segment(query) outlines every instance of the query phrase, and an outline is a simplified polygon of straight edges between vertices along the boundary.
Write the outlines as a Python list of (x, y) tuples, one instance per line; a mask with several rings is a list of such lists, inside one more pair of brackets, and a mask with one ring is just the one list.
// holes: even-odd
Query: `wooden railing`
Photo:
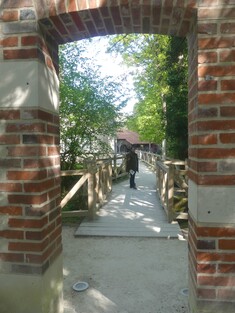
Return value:
[(117, 180), (117, 179), (127, 175), (126, 170), (126, 155), (114, 155), (112, 159), (113, 175), (113, 180)]
[[(169, 223), (176, 219), (187, 219), (188, 215), (187, 212), (183, 212), (177, 208), (177, 202), (181, 201), (182, 205), (187, 205), (188, 188), (187, 179), (187, 162), (178, 160), (161, 160), (161, 156), (150, 153), (138, 151), (139, 158), (151, 166), (156, 173), (156, 187), (160, 201), (166, 213)], [(182, 200), (177, 200), (180, 198)]]
[[(61, 171), (61, 176), (77, 176), (78, 178), (76, 183), (61, 201), (62, 217), (87, 217), (90, 219), (94, 219), (97, 211), (104, 203), (108, 195), (112, 188), (112, 181), (117, 179), (127, 174), (125, 170), (125, 162), (126, 158), (124, 154), (123, 156), (115, 156), (101, 159), (97, 160), (84, 160), (84, 169), (80, 170), (73, 170)], [(83, 204), (84, 207), (77, 210), (62, 210), (74, 197), (79, 191), (83, 194), (86, 198), (85, 204)]]
[(187, 198), (188, 191), (187, 178), (187, 171), (185, 168), (186, 165), (184, 161), (166, 161), (162, 162), (157, 160), (156, 167), (157, 187), (157, 191), (163, 207), (166, 213), (168, 218), (168, 222), (172, 222), (175, 218), (183, 218), (187, 219), (187, 213), (176, 210), (176, 196), (181, 197), (181, 199)]
[(77, 216), (81, 217), (82, 216), (88, 216), (88, 212), (91, 215), (93, 215), (92, 209), (94, 209), (92, 207), (84, 209), (69, 211), (63, 211), (63, 209), (68, 203), (75, 195), (81, 187), (85, 185), (85, 184), (88, 180), (88, 177), (90, 180), (90, 176), (87, 170), (69, 170), (65, 171), (61, 171), (61, 176), (78, 176), (78, 180), (77, 182), (61, 201), (62, 216), (67, 217), (71, 217)]
[[(125, 170), (126, 158), (125, 154), (97, 160), (85, 160), (84, 170), (70, 171), (62, 171), (60, 176), (77, 176), (78, 178), (76, 183), (61, 201), (61, 208), (63, 209), (73, 197), (77, 194), (79, 190), (82, 191), (86, 198), (86, 200), (83, 208), (78, 210), (64, 211), (62, 209), (62, 216), (67, 217), (87, 217), (90, 219), (94, 219), (97, 211), (104, 203), (108, 195), (112, 188), (112, 181), (124, 176), (127, 175)], [(137, 151), (139, 159), (148, 164), (156, 174), (156, 187), (159, 198), (168, 218), (168, 222), (172, 222), (175, 218), (187, 218), (187, 213), (176, 210), (176, 204), (177, 194), (183, 195), (183, 199), (187, 198), (188, 185), (187, 184), (187, 163), (183, 161), (173, 160), (167, 160), (163, 161), (159, 155), (143, 151)]]
[(149, 165), (154, 171), (156, 168), (156, 164), (157, 160), (160, 160), (161, 158), (161, 156), (157, 154), (144, 151), (139, 150), (135, 151), (137, 152), (139, 159), (140, 159)]

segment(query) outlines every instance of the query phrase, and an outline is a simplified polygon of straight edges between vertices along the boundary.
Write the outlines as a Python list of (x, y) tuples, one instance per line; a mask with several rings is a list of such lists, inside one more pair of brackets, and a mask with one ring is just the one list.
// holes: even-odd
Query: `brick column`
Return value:
[[(5, 1), (3, 5), (0, 40), (1, 44), (0, 63), (1, 82), (0, 87), (0, 168), (0, 242), (0, 313), (57, 313), (63, 311), (62, 298), (62, 255), (61, 232), (60, 196), (59, 124), (58, 109), (58, 78), (45, 43), (42, 36), (37, 32), (36, 15), (30, 1)], [(20, 2), (24, 2), (25, 7), (21, 9), (17, 6)]]
[(226, 5), (224, 1), (211, 1), (208, 8), (208, 1), (200, 1), (198, 13), (198, 26), (191, 35), (189, 41), (190, 64), (189, 139), (189, 212), (190, 218), (189, 223), (189, 300), (191, 313), (219, 313), (223, 312), (230, 313), (234, 312), (235, 306), (235, 216), (234, 210), (235, 202), (235, 151), (234, 147), (235, 139), (235, 58), (234, 41), (235, 25), (234, 21), (235, 9), (234, 5)]

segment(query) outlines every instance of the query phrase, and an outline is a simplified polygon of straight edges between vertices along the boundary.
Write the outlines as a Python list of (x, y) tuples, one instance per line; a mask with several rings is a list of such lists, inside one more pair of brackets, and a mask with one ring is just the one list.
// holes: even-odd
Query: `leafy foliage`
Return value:
[(136, 131), (140, 134), (140, 139), (156, 143), (160, 143), (165, 138), (167, 142), (167, 156), (183, 159), (187, 157), (187, 69), (187, 47), (185, 38), (181, 38), (157, 35), (133, 35), (119, 35), (110, 42), (110, 50), (115, 49), (121, 53), (126, 63), (131, 66), (135, 65), (137, 70), (134, 74), (135, 86), (138, 101), (134, 109), (133, 115), (128, 118), (127, 124), (129, 129)]
[(167, 58), (166, 63), (167, 69), (167, 77), (168, 91), (165, 95), (166, 107), (165, 115), (166, 125), (166, 138), (168, 145), (168, 155), (176, 158), (183, 159), (187, 158), (188, 138), (188, 112), (187, 108), (188, 98), (188, 87), (187, 83), (188, 77), (188, 69), (187, 46), (186, 40), (184, 38), (170, 37), (169, 48), (167, 52)]
[(120, 111), (127, 101), (127, 97), (121, 93), (121, 79), (114, 81), (112, 77), (105, 76), (101, 80), (99, 67), (94, 65), (91, 59), (85, 55), (86, 43), (79, 42), (66, 45), (60, 47), (60, 116), (61, 138), (61, 163), (62, 169), (75, 169), (77, 158), (85, 154), (104, 153), (109, 151), (110, 147), (105, 140), (110, 136), (114, 135), (121, 124), (120, 115)]

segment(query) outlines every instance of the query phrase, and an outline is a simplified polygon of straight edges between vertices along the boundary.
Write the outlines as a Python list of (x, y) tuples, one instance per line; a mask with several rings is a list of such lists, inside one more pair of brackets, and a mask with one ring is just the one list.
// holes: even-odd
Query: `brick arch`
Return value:
[(51, 2), (49, 4), (36, 2), (36, 10), (38, 17), (38, 21), (46, 42), (47, 47), (50, 51), (55, 68), (58, 72), (58, 58), (56, 49), (57, 45), (64, 44), (70, 42), (98, 36), (102, 36), (118, 34), (143, 33), (169, 35), (184, 37), (192, 30), (195, 21), (197, 9), (196, 4), (191, 1), (177, 1), (173, 6), (172, 1), (158, 1), (154, 3), (149, 2), (145, 3), (126, 1), (121, 4), (117, 1), (109, 2), (101, 0), (97, 6), (95, 1), (87, 1), (72, 1), (66, 4), (66, 1), (62, 1), (57, 5)]
[[(60, 213), (58, 87), (58, 45), (75, 40), (102, 35), (125, 33), (154, 33), (178, 36), (187, 36), (189, 45), (189, 207), (190, 222), (189, 243), (189, 300), (191, 313), (206, 313), (234, 312), (234, 280), (235, 252), (234, 233), (235, 225), (233, 196), (235, 191), (234, 174), (235, 155), (234, 151), (235, 133), (235, 112), (234, 107), (235, 71), (234, 26), (235, 6), (234, 1), (224, 0), (51, 0), (3, 0), (0, 5), (1, 12), (0, 43), (0, 74), (7, 79), (0, 81), (0, 110), (1, 126), (0, 147), (1, 182), (0, 207), (0, 237), (5, 241), (0, 251), (0, 281), (8, 281), (7, 286), (0, 283), (0, 293), (4, 299), (0, 304), (0, 312), (30, 313), (33, 306), (35, 313), (60, 313), (61, 288), (50, 288), (51, 281), (57, 286), (61, 285), (61, 224)], [(22, 303), (22, 299), (28, 299), (28, 305)], [(16, 288), (18, 293), (12, 294)]]
[(48, 35), (52, 37), (59, 44), (61, 44), (90, 37), (107, 35), (125, 33), (156, 33), (165, 35), (186, 36), (190, 30), (192, 24), (195, 20), (196, 12), (195, 5), (190, 1), (177, 1), (173, 6), (173, 1), (165, 1), (149, 2), (140, 4), (139, 1), (130, 2), (126, 1), (121, 4), (116, 1), (111, 1), (107, 6), (107, 1), (100, 1), (98, 6), (94, 1), (79, 1), (79, 5), (72, 1), (71, 4), (66, 5), (62, 2), (56, 7), (55, 5), (45, 6), (43, 11), (38, 8), (39, 23)]

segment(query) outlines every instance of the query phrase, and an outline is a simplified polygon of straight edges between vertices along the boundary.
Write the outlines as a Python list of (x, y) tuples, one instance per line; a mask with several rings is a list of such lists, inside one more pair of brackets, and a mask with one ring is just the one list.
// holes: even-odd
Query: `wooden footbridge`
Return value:
[[(117, 160), (110, 162), (96, 164), (88, 163), (87, 169), (82, 175), (81, 171), (77, 172), (62, 172), (62, 176), (73, 175), (80, 175), (78, 181), (72, 189), (61, 202), (63, 207), (76, 193), (84, 184), (87, 188), (87, 208), (80, 209), (75, 211), (62, 211), (63, 216), (85, 216), (75, 233), (75, 236), (109, 236), (146, 237), (171, 238), (182, 238), (182, 234), (179, 226), (175, 219), (176, 215), (172, 210), (174, 203), (174, 189), (176, 177), (185, 177), (181, 175), (176, 175), (176, 168), (172, 166), (172, 162), (167, 165), (162, 162), (158, 162), (156, 156), (148, 153), (140, 153), (140, 170), (136, 176), (137, 190), (129, 188), (129, 180), (127, 174), (122, 170), (123, 166), (123, 161), (117, 166)], [(121, 176), (125, 176), (121, 179), (114, 179)], [(180, 172), (185, 176), (185, 170)]]
[(130, 189), (128, 178), (117, 183), (113, 184), (112, 191), (108, 197), (107, 202), (103, 207), (99, 209), (94, 220), (85, 219), (80, 225), (76, 231), (74, 236), (100, 236), (139, 237), (146, 237), (175, 238), (182, 238), (181, 230), (177, 222), (169, 223), (165, 212), (160, 202), (156, 192), (156, 175), (142, 162), (140, 162), (140, 170), (136, 177), (137, 189)]

